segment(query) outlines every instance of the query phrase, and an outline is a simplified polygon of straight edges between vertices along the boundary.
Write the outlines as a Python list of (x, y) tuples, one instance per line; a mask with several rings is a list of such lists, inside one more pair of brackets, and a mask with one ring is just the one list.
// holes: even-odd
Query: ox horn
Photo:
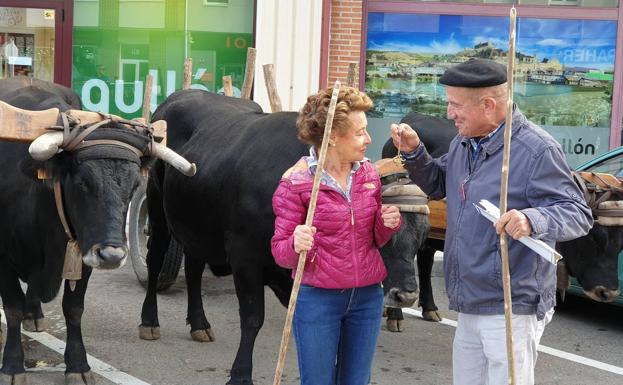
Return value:
[(60, 147), (63, 142), (63, 132), (49, 132), (40, 136), (32, 142), (29, 148), (29, 152), (33, 159), (43, 161), (47, 160), (51, 158), (58, 153)]
[(157, 142), (152, 142), (151, 155), (162, 160), (170, 165), (179, 171), (183, 174), (187, 176), (191, 176), (195, 175), (196, 171), (196, 165), (189, 162), (181, 156), (169, 148)]

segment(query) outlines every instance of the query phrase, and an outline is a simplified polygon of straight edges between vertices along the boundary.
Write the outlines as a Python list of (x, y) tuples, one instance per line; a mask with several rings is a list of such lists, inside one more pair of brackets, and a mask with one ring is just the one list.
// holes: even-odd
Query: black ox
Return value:
[[(564, 258), (564, 265), (559, 266), (559, 289), (563, 297), (567, 284), (565, 275), (569, 274), (577, 279), (582, 286), (587, 296), (597, 301), (612, 302), (619, 293), (618, 282), (618, 255), (623, 249), (623, 226), (603, 226), (596, 223), (586, 236), (570, 241), (559, 243), (557, 246)], [(419, 304), (422, 308), (423, 317), (428, 320), (437, 321), (441, 320), (434, 302), (431, 281), (431, 275), (435, 250), (443, 251), (443, 241), (431, 238), (419, 237), (423, 228), (428, 229), (429, 225), (427, 217), (420, 214), (402, 213), (405, 225), (392, 241), (392, 247), (384, 247), (381, 251), (387, 259), (417, 255), (418, 276), (420, 283)], [(415, 129), (427, 150), (434, 158), (447, 153), (451, 141), (457, 134), (453, 121), (413, 112), (405, 116), (400, 122), (408, 124)], [(401, 308), (388, 309), (388, 325), (392, 330), (399, 331), (399, 323), (403, 318)], [(390, 158), (398, 153), (390, 138), (385, 144), (382, 153), (384, 158)], [(623, 199), (620, 193), (613, 192), (612, 199)]]
[[(171, 151), (152, 141), (152, 131), (144, 125), (124, 124), (109, 122), (87, 134), (85, 127), (68, 117), (68, 131), (47, 132), (35, 139), (30, 145), (22, 143), (0, 142), (0, 192), (0, 293), (8, 327), (0, 374), (0, 385), (20, 385), (26, 383), (23, 348), (21, 341), (20, 326), (26, 312), (34, 321), (43, 318), (39, 301), (48, 302), (58, 294), (63, 277), (63, 267), (68, 239), (60, 218), (55, 200), (54, 185), (58, 185), (64, 214), (70, 235), (74, 237), (79, 247), (76, 260), (82, 271), (82, 277), (65, 283), (62, 305), (67, 327), (67, 341), (65, 354), (67, 384), (90, 384), (94, 382), (87, 360), (81, 334), (81, 318), (84, 308), (84, 296), (93, 267), (111, 269), (120, 266), (127, 254), (125, 231), (126, 214), (132, 194), (138, 183), (141, 164), (151, 155), (191, 167)], [(56, 108), (62, 111), (81, 108), (79, 99), (71, 89), (33, 79), (13, 78), (0, 81), (0, 100), (25, 110), (40, 110)], [(23, 130), (29, 130), (31, 111), (18, 113), (16, 120)], [(75, 111), (83, 120), (102, 120), (101, 116), (94, 113)], [(20, 280), (28, 284), (28, 302), (20, 286)], [(57, 111), (49, 125), (57, 125)], [(4, 115), (1, 131), (9, 119)], [(40, 181), (39, 176), (45, 175), (45, 179)]]
[[(200, 287), (202, 272), (207, 264), (216, 276), (232, 273), (239, 305), (241, 337), (228, 384), (252, 384), (252, 356), (255, 339), (264, 321), (264, 285), (269, 286), (284, 306), (288, 303), (292, 285), (289, 271), (276, 266), (270, 250), (270, 241), (275, 227), (271, 199), (282, 174), (302, 156), (308, 154), (308, 147), (297, 140), (295, 123), (297, 114), (293, 112), (265, 114), (256, 103), (195, 90), (175, 92), (155, 111), (154, 119), (165, 119), (169, 124), (169, 146), (198, 165), (198, 173), (193, 179), (186, 180), (171, 172), (158, 161), (151, 171), (147, 189), (149, 214), (152, 230), (147, 258), (149, 275), (148, 288), (141, 315), (140, 337), (144, 339), (158, 339), (160, 335), (156, 301), (157, 279), (171, 236), (183, 245), (185, 256), (185, 271), (188, 293), (187, 319), (193, 339), (200, 341), (213, 341), (214, 335), (203, 309)], [(400, 287), (400, 279), (394, 279), (394, 291), (386, 284), (387, 296), (397, 306), (410, 306), (415, 300), (415, 287)], [(405, 259), (403, 268), (389, 270), (414, 275), (412, 259)], [(385, 263), (401, 263), (400, 259)]]

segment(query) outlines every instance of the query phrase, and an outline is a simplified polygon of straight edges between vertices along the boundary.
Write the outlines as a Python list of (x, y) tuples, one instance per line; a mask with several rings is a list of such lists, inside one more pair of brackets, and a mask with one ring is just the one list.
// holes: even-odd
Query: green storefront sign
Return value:
[(235, 94), (239, 92), (243, 81), (247, 48), (253, 45), (253, 0), (234, 0), (218, 2), (171, 0), (156, 0), (148, 2), (140, 0), (77, 0), (75, 10), (72, 82), (74, 90), (80, 95), (85, 109), (117, 114), (126, 117), (140, 116), (142, 111), (145, 79), (149, 73), (153, 76), (151, 111), (170, 94), (182, 88), (184, 60), (188, 57), (193, 59), (191, 88), (217, 92), (222, 89), (222, 78), (226, 75), (231, 76)]

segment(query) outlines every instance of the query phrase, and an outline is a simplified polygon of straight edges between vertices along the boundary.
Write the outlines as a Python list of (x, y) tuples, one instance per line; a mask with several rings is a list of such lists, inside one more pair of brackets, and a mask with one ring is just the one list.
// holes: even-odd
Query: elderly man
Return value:
[(569, 240), (585, 235), (592, 226), (592, 216), (571, 176), (560, 145), (545, 131), (527, 119), (517, 107), (513, 105), (508, 200), (509, 210), (493, 225), (478, 213), (473, 204), (485, 198), (498, 206), (503, 152), (504, 127), (507, 108), (506, 66), (488, 60), (474, 59), (448, 69), (438, 82), (446, 86), (448, 118), (453, 119), (458, 131), (446, 155), (433, 159), (427, 152), (414, 129), (405, 124), (392, 125), (390, 129), (394, 144), (400, 146), (410, 178), (434, 199), (447, 198), (447, 226), (444, 256), (444, 273), (450, 309), (458, 312), (458, 323), (453, 345), (453, 381), (455, 385), (506, 384), (508, 375), (500, 249), (498, 235), (504, 230), (509, 236), (509, 257), (513, 311), (513, 333), (517, 384), (528, 385), (534, 383), (534, 367), (537, 355), (537, 347), (545, 325), (551, 320), (555, 303), (555, 266), (516, 240), (528, 234), (553, 246), (555, 242)]

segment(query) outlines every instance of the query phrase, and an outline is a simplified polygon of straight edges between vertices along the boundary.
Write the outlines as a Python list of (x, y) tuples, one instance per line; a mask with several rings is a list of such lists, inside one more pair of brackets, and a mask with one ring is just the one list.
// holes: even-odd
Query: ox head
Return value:
[(383, 159), (375, 163), (381, 177), (383, 204), (398, 206), (401, 212), (403, 223), (401, 228), (380, 251), (389, 274), (383, 284), (385, 293), (385, 306), (399, 308), (412, 306), (418, 298), (418, 288), (414, 262), (417, 251), (425, 240), (430, 226), (427, 215), (429, 210), (426, 205), (427, 199), (424, 193), (407, 178), (406, 172), (401, 164), (394, 163), (391, 159)]
[(577, 279), (587, 296), (594, 300), (602, 302), (611, 302), (619, 295), (620, 291), (618, 285), (618, 256), (623, 249), (623, 188), (623, 184), (611, 175), (588, 173), (574, 173), (574, 178), (584, 193), (586, 202), (592, 210), (596, 223), (586, 236), (571, 241), (558, 243), (558, 247), (564, 258), (564, 267), (566, 271), (559, 269), (558, 274), (559, 288), (565, 289), (568, 283), (561, 280), (567, 273)]
[(602, 302), (611, 302), (619, 295), (618, 280), (618, 255), (623, 249), (623, 227), (603, 226), (596, 223), (586, 236), (571, 241), (558, 243), (558, 247), (564, 258), (564, 264), (570, 275), (576, 278), (584, 290), (585, 294), (594, 300)]
[[(56, 201), (68, 224), (68, 231), (75, 239), (82, 253), (82, 259), (85, 264), (96, 268), (111, 269), (122, 265), (127, 255), (125, 228), (127, 210), (133, 193), (140, 180), (140, 169), (149, 159), (154, 157), (162, 159), (186, 175), (194, 175), (196, 166), (154, 140), (154, 131), (152, 127), (139, 121), (128, 121), (115, 117), (105, 117), (99, 114), (71, 110), (61, 116), (63, 123), (61, 130), (32, 134), (22, 125), (19, 129), (21, 137), (14, 140), (26, 141), (25, 137), (37, 135), (28, 149), (32, 157), (59, 188), (61, 198)], [(18, 110), (18, 121), (36, 122), (34, 129), (35, 133), (41, 126), (48, 127), (57, 124), (58, 109), (53, 122), (44, 121), (40, 112)], [(11, 115), (4, 110), (3, 114), (10, 123)], [(6, 104), (0, 106), (6, 108)]]

